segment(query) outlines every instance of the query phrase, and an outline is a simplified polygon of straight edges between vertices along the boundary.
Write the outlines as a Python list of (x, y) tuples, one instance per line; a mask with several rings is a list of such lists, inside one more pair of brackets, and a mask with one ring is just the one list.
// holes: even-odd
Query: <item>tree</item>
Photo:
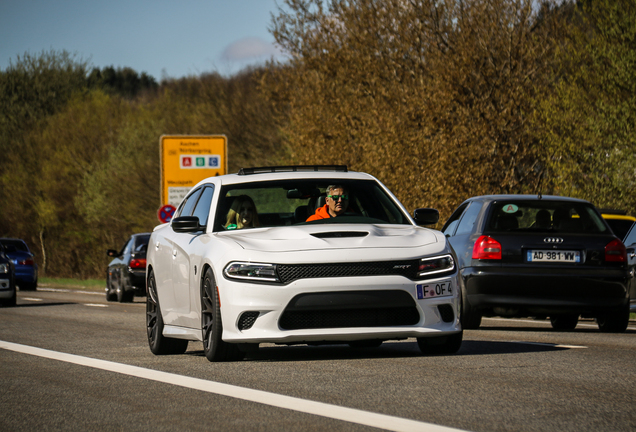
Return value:
[(533, 1), (517, 0), (436, 1), (430, 0), (345, 1), (287, 0), (287, 7), (274, 19), (272, 31), (277, 41), (292, 57), (285, 79), (273, 80), (281, 104), (290, 116), (283, 135), (293, 150), (291, 161), (303, 163), (346, 163), (355, 169), (371, 172), (385, 182), (408, 207), (434, 206), (447, 213), (466, 197), (478, 194), (504, 192), (538, 192), (545, 164), (531, 121), (536, 104), (547, 87), (555, 27), (548, 21), (540, 22)]
[(558, 67), (554, 72), (556, 84), (553, 94), (544, 100), (539, 111), (541, 139), (549, 155), (551, 186), (556, 193), (585, 198), (602, 207), (621, 207), (636, 214), (636, 197), (633, 192), (636, 181), (634, 169), (636, 162), (636, 0), (596, 0), (580, 2), (566, 29), (568, 36), (558, 54)]

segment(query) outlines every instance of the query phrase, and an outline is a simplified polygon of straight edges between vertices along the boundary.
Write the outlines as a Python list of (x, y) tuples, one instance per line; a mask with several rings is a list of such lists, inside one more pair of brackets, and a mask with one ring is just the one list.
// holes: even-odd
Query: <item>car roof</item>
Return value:
[(486, 201), (490, 202), (498, 200), (532, 200), (563, 201), (586, 203), (590, 204), (589, 201), (577, 198), (568, 197), (551, 195), (519, 194), (492, 194), (490, 195), (485, 195), (472, 197), (466, 200), (469, 201), (473, 201), (477, 200)]
[(351, 171), (321, 170), (319, 171), (305, 170), (293, 171), (270, 172), (261, 172), (250, 174), (241, 174), (237, 173), (207, 178), (199, 182), (195, 187), (207, 183), (214, 183), (220, 186), (228, 185), (241, 184), (253, 182), (263, 182), (281, 180), (302, 180), (306, 179), (310, 180), (317, 179), (366, 180), (378, 180), (373, 176), (366, 173)]

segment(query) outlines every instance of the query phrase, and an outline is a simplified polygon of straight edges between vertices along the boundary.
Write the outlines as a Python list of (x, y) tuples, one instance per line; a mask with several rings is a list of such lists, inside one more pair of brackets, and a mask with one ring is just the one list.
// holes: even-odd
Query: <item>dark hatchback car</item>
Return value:
[(108, 264), (107, 274), (106, 301), (131, 302), (135, 295), (140, 296), (145, 296), (146, 292), (145, 275), (146, 277), (146, 254), (150, 233), (140, 233), (131, 235), (120, 251), (109, 249), (106, 254), (114, 259)]
[(629, 322), (630, 289), (633, 290), (633, 277), (628, 266), (625, 246), (613, 233), (594, 206), (585, 200), (554, 196), (518, 195), (491, 195), (469, 198), (455, 210), (442, 229), (457, 254), (462, 292), (462, 324), (465, 329), (479, 328), (483, 316), (524, 317), (550, 317), (553, 329), (570, 330), (575, 328), (580, 316), (595, 318), (602, 332), (624, 332)]
[(12, 260), (6, 255), (5, 250), (0, 242), (0, 306), (15, 306), (17, 297), (16, 292), (16, 286), (14, 276), (14, 265)]
[(15, 282), (21, 291), (31, 291), (36, 290), (38, 282), (38, 267), (35, 261), (33, 254), (24, 240), (13, 238), (0, 238), (0, 242), (4, 247), (6, 255), (12, 260), (15, 268)]

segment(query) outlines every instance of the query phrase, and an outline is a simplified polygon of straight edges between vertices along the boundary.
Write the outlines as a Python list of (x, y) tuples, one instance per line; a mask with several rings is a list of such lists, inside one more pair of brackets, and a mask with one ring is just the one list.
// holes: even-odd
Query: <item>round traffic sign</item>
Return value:
[(164, 223), (170, 222), (174, 213), (176, 209), (173, 205), (167, 204), (166, 204), (159, 209), (158, 213), (158, 217), (161, 222)]

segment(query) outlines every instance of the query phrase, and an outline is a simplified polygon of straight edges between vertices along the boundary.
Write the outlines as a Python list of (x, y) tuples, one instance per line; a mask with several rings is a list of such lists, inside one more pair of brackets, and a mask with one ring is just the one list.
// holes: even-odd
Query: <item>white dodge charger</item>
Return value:
[(202, 341), (205, 356), (211, 361), (239, 360), (261, 343), (290, 344), (327, 344), (346, 343), (353, 347), (378, 347), (383, 341), (416, 338), (421, 351), (428, 354), (452, 354), (459, 350), (463, 338), (459, 318), (461, 301), (455, 255), (444, 235), (438, 231), (418, 226), (435, 224), (440, 216), (436, 209), (416, 209), (412, 218), (401, 203), (380, 181), (368, 174), (348, 171), (345, 166), (288, 166), (242, 169), (239, 173), (208, 178), (195, 185), (179, 205), (170, 223), (157, 226), (151, 235), (147, 256), (147, 332), (150, 349), (155, 355), (185, 353), (189, 341)]

